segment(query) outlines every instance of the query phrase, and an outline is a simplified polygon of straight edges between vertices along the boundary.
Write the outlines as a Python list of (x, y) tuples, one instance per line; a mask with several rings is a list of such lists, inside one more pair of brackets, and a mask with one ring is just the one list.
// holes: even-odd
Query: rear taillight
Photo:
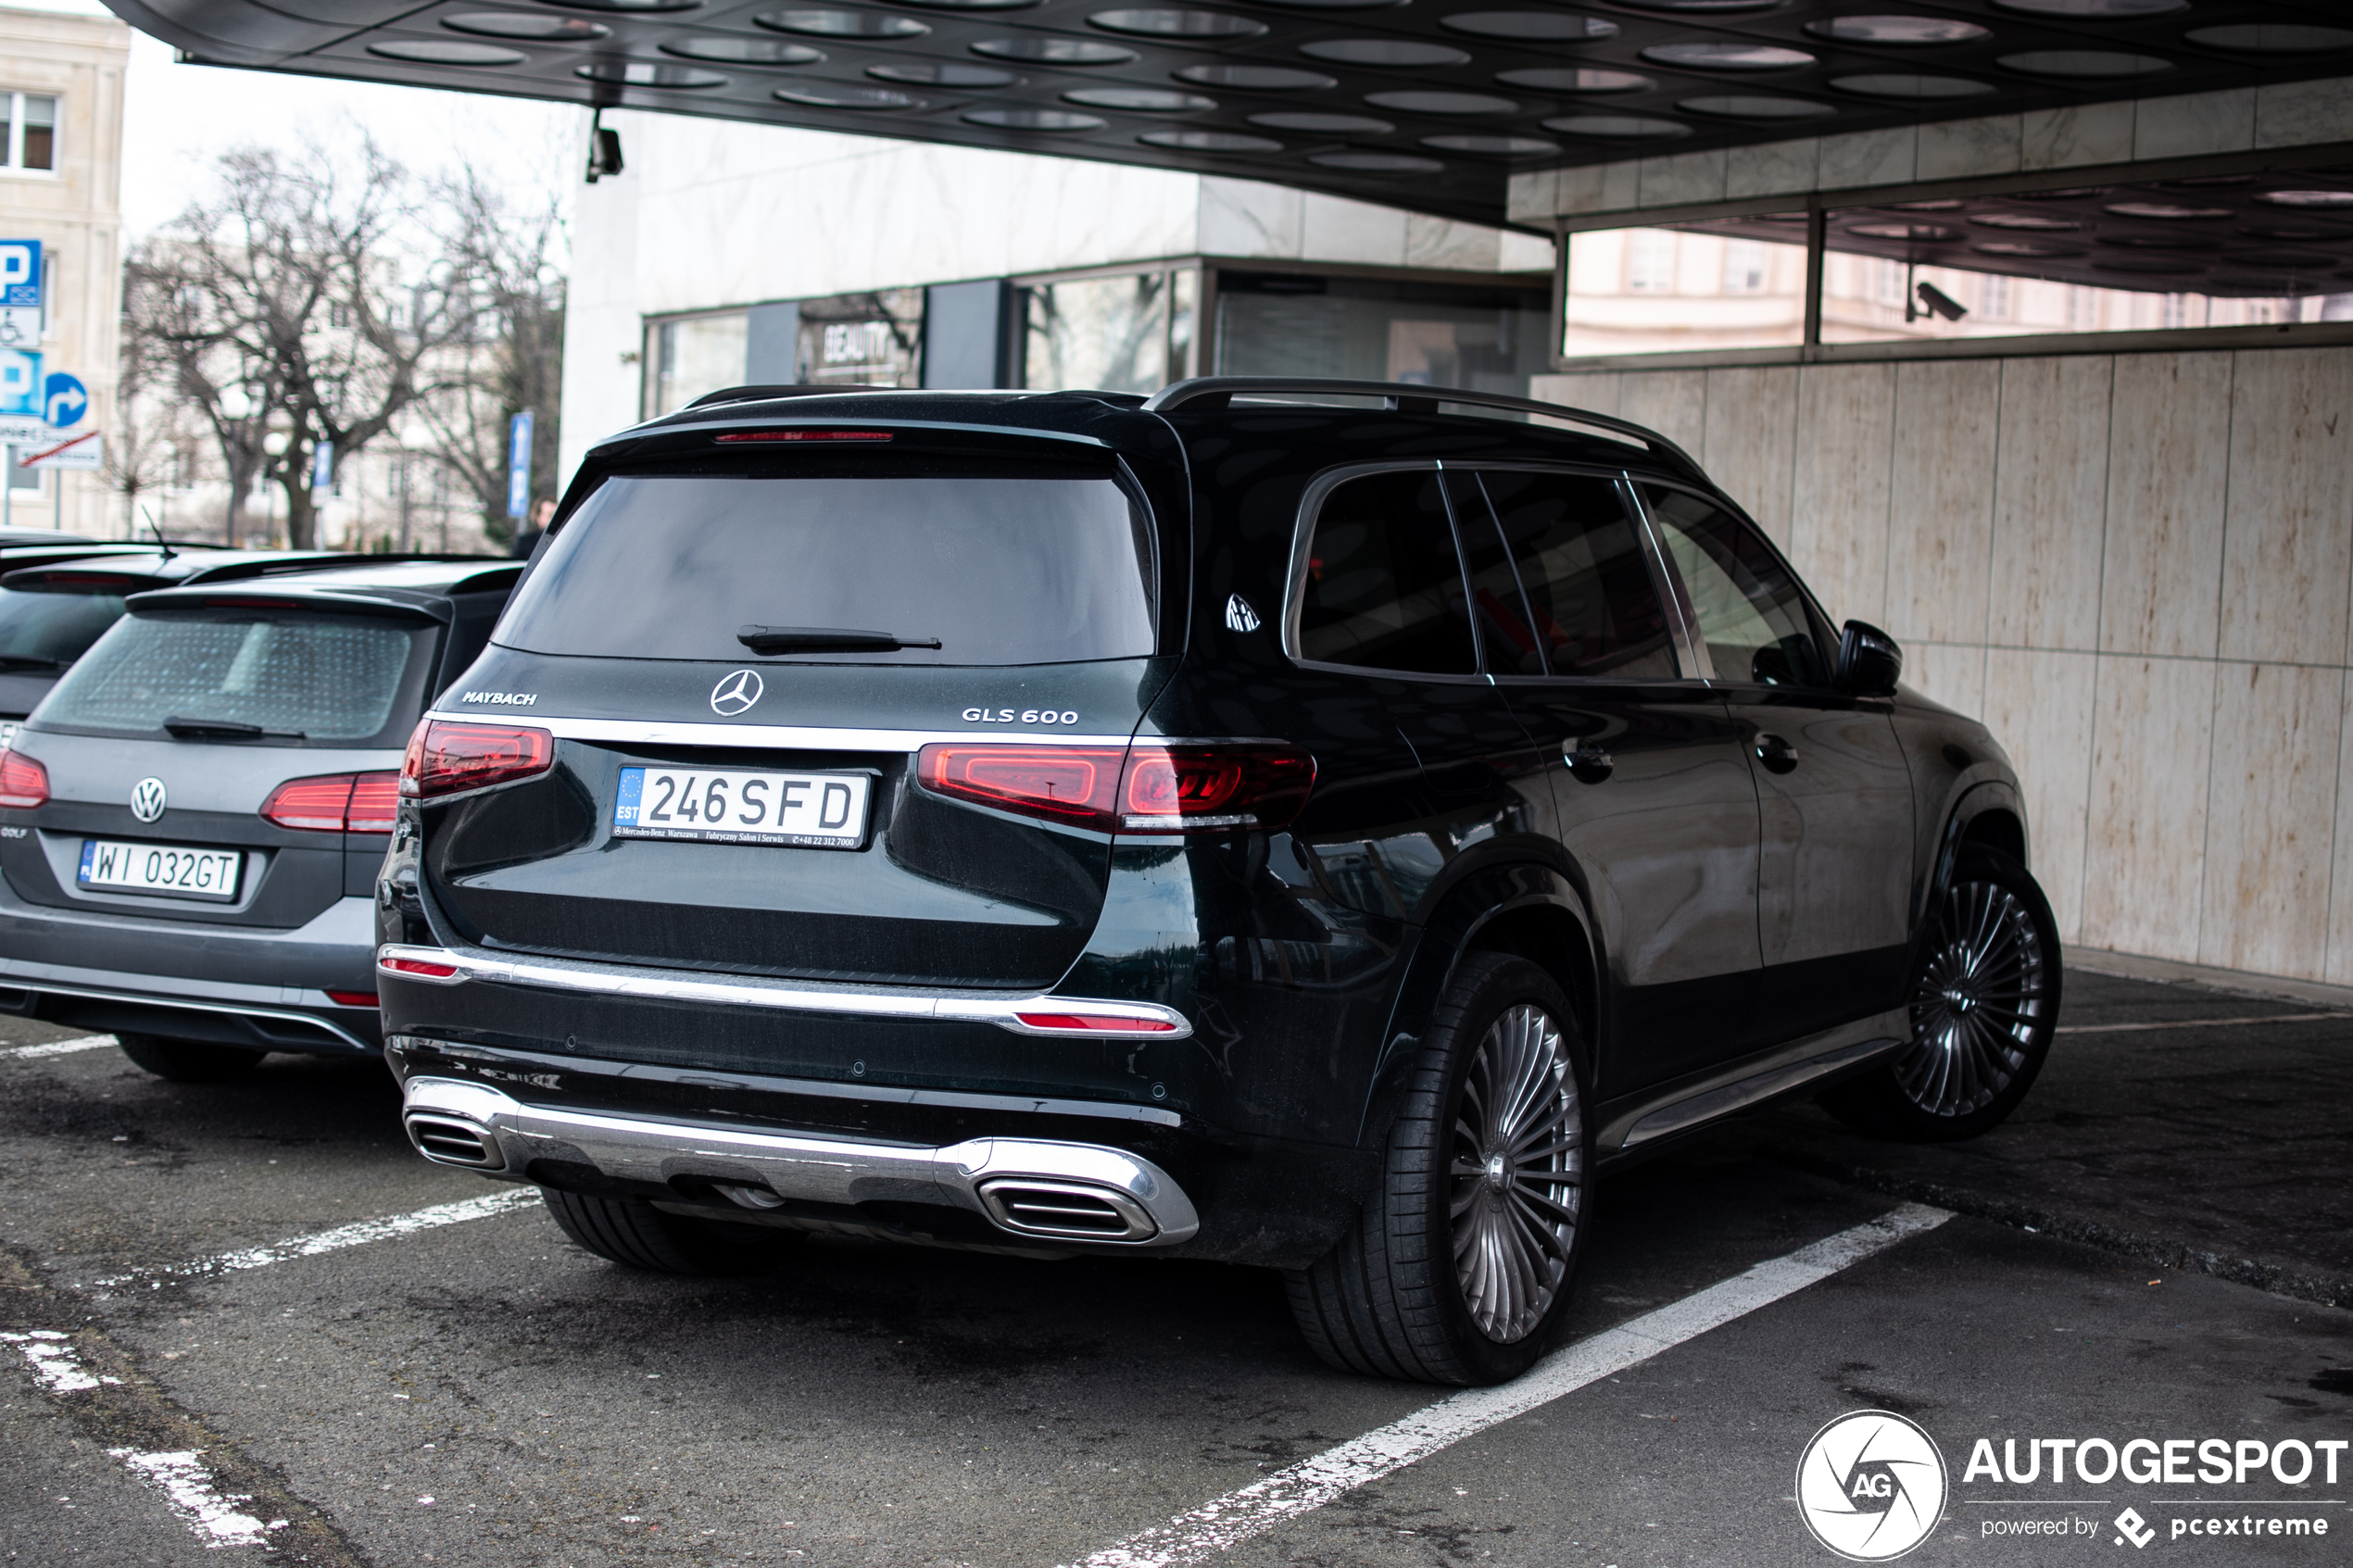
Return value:
[(315, 776), (287, 781), (273, 790), (259, 810), (262, 817), (276, 826), (303, 831), (390, 834), (395, 824), (398, 775), (390, 771)]
[(1043, 1031), (1119, 1034), (1162, 1034), (1177, 1032), (1178, 1024), (1166, 1019), (1038, 1011), (1015, 1013), (1017, 1021), (1029, 1028)]
[(442, 980), (457, 977), (458, 968), (452, 963), (398, 956), (395, 954), (380, 954), (377, 960), (379, 969), (388, 972), (428, 979)]
[(32, 809), (44, 805), (51, 796), (45, 768), (38, 760), (11, 750), (0, 750), (0, 808)]
[(1314, 759), (1294, 747), (1269, 745), (1176, 746), (1139, 742), (1126, 747), (937, 743), (924, 747), (918, 758), (918, 779), (934, 793), (1024, 814), (1105, 831), (1169, 833), (1281, 827), (1295, 817), (1314, 783)]
[(335, 1005), (351, 1008), (376, 1009), (381, 1006), (378, 993), (329, 989), (325, 993)]
[(422, 723), (409, 743), (399, 778), (398, 793), (405, 797), (426, 799), (515, 781), (545, 771), (553, 764), (553, 737), (548, 731), (527, 727), (429, 721)]

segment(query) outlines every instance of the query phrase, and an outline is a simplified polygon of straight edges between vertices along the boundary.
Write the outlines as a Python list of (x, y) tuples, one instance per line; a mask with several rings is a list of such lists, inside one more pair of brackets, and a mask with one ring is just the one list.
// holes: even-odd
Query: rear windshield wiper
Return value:
[(887, 632), (837, 628), (775, 626), (749, 624), (739, 627), (736, 640), (758, 654), (812, 652), (884, 652), (916, 648), (939, 649), (940, 640), (905, 638)]
[(305, 739), (306, 732), (269, 730), (261, 726), (238, 721), (170, 716), (163, 721), (163, 728), (175, 738)]
[(61, 670), (66, 668), (66, 660), (31, 656), (0, 655), (0, 671), (25, 670)]

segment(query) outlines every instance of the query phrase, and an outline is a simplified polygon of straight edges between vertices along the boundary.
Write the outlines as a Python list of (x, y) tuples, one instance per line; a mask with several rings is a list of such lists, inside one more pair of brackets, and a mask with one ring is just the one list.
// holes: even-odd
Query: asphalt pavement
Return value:
[[(1520, 1389), (1463, 1397), (1334, 1374), (1300, 1346), (1272, 1275), (1221, 1266), (1092, 1260), (1050, 1262), (819, 1238), (766, 1276), (691, 1282), (628, 1273), (570, 1247), (529, 1195), (418, 1160), (396, 1128), (393, 1085), (378, 1066), (278, 1057), (235, 1085), (165, 1085), (105, 1047), (25, 1056), (65, 1032), (0, 1022), (0, 1562), (29, 1564), (428, 1563), (560, 1568), (667, 1562), (1139, 1567), (1143, 1564), (1833, 1564), (1795, 1500), (1801, 1456), (1824, 1424), (1863, 1409), (1909, 1418), (1942, 1454), (1944, 1485), (1910, 1562), (2336, 1563), (2353, 1559), (2353, 1313), (2347, 1310), (2353, 1018), (2300, 1017), (2329, 1009), (2074, 973), (2055, 1060), (2020, 1118), (1973, 1145), (1907, 1148), (1857, 1138), (1807, 1106), (1724, 1129), (1606, 1183), (1563, 1347)], [(2021, 1478), (2050, 1439), (2179, 1460), (2173, 1480)], [(1889, 1519), (1933, 1490), (1914, 1475)]]

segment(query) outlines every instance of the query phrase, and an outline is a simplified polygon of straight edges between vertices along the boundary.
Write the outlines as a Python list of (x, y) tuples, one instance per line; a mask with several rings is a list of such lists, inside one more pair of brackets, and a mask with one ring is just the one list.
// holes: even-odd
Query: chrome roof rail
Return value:
[(1654, 431), (1624, 420), (1554, 403), (1457, 388), (1335, 379), (1297, 379), (1285, 377), (1213, 376), (1177, 381), (1145, 400), (1145, 411), (1167, 413), (1192, 404), (1223, 409), (1235, 395), (1276, 397), (1284, 395), (1380, 397), (1390, 411), (1434, 414), (1441, 404), (1454, 404), (1534, 415), (1582, 424), (1631, 438), (1698, 472), (1699, 465), (1679, 445)]

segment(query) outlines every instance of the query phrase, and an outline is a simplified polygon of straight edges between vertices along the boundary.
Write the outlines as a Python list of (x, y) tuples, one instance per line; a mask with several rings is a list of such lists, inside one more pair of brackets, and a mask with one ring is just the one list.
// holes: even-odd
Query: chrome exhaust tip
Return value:
[(421, 1155), (434, 1162), (482, 1171), (501, 1171), (506, 1163), (497, 1141), (485, 1129), (450, 1116), (413, 1113), (404, 1118), (404, 1125), (412, 1144)]
[(977, 1193), (990, 1218), (1003, 1228), (1019, 1234), (1059, 1239), (1134, 1243), (1151, 1239), (1159, 1229), (1145, 1210), (1127, 1195), (1106, 1187), (1024, 1178), (1000, 1178), (981, 1183)]

